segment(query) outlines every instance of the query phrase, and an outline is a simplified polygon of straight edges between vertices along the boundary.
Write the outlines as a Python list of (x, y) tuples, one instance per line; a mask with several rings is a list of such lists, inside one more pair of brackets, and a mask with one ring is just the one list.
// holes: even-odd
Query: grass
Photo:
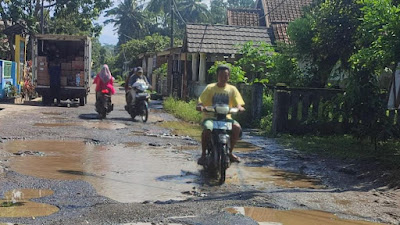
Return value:
[(164, 109), (168, 112), (181, 119), (187, 122), (189, 122), (200, 123), (202, 117), (200, 112), (196, 111), (196, 101), (192, 100), (188, 102), (177, 100), (171, 97), (168, 97), (164, 102)]
[(400, 169), (400, 141), (389, 141), (381, 144), (376, 152), (373, 144), (367, 141), (360, 141), (348, 135), (326, 136), (313, 136), (309, 135), (301, 136), (283, 135), (276, 140), (280, 143), (287, 147), (291, 147), (306, 153), (313, 153), (321, 155), (343, 159), (364, 159), (377, 160), (387, 167), (394, 169)]

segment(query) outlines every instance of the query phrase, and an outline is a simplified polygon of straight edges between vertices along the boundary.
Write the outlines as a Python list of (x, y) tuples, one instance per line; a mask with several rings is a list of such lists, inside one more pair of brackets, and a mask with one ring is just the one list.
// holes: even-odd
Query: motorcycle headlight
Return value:
[(219, 134), (219, 137), (220, 143), (225, 144), (227, 144), (228, 143), (229, 135), (225, 134)]
[(216, 112), (219, 114), (226, 114), (224, 115), (228, 114), (230, 109), (229, 106), (216, 106)]

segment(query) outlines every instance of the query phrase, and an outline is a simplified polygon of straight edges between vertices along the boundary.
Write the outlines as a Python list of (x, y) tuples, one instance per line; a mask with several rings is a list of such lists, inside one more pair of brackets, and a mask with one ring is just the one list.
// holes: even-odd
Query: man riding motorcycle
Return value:
[(149, 88), (150, 90), (151, 86), (148, 81), (146, 77), (146, 76), (143, 75), (143, 70), (141, 67), (137, 67), (136, 69), (136, 73), (135, 74), (130, 76), (126, 90), (126, 99), (127, 105), (132, 105), (135, 103), (136, 95), (136, 91), (134, 88), (131, 92), (132, 85), (138, 81), (140, 80), (141, 81), (145, 82)]
[[(213, 128), (213, 122), (212, 117), (215, 115), (205, 112), (205, 107), (210, 106), (217, 104), (228, 104), (230, 108), (235, 107), (240, 111), (244, 111), (243, 105), (245, 104), (243, 99), (241, 95), (235, 86), (228, 84), (230, 76), (230, 68), (226, 66), (220, 65), (217, 69), (217, 76), (218, 82), (207, 85), (207, 86), (200, 96), (198, 100), (198, 104), (196, 110), (203, 112), (203, 129), (201, 143), (202, 141), (202, 154), (197, 163), (204, 166), (206, 159), (207, 142), (211, 139), (211, 135)], [(236, 121), (234, 121), (232, 127), (231, 143), (230, 144), (229, 155), (231, 162), (240, 162), (240, 158), (233, 154), (233, 149), (236, 143), (240, 139), (241, 128), (240, 124)], [(226, 118), (231, 119), (230, 113)]]

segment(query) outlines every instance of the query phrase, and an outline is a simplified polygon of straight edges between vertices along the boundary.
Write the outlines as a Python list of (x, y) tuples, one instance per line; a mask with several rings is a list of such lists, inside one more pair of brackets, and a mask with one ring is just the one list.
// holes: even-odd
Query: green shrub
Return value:
[(231, 64), (224, 61), (216, 61), (212, 67), (208, 70), (208, 82), (210, 83), (217, 82), (217, 78), (216, 73), (218, 66), (223, 65), (227, 66), (229, 67), (231, 71), (230, 74), (230, 78), (229, 83), (235, 84), (243, 82), (247, 82), (247, 78), (245, 77), (245, 73), (241, 68), (240, 66), (236, 66)]
[(200, 123), (202, 119), (202, 116), (200, 112), (196, 111), (196, 108), (197, 102), (194, 100), (187, 102), (180, 100), (175, 99), (172, 97), (168, 97), (164, 102), (164, 108), (166, 111), (183, 120), (190, 122)]

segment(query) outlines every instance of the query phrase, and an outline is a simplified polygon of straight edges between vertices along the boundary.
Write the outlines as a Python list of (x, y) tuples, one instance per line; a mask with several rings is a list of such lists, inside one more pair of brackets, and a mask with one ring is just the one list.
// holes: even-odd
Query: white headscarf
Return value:
[(101, 70), (99, 75), (101, 80), (105, 83), (106, 83), (110, 80), (112, 76), (111, 77), (111, 73), (107, 64), (104, 64), (102, 69)]

